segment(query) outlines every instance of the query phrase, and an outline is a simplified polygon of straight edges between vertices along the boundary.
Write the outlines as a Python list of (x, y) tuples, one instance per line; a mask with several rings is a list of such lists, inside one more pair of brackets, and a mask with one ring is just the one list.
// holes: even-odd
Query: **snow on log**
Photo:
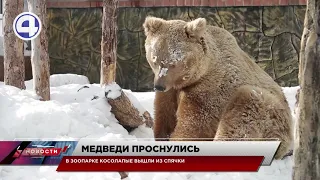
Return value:
[(116, 83), (112, 83), (106, 86), (105, 87), (105, 97), (107, 98), (108, 102), (111, 106), (111, 111), (115, 116), (119, 123), (120, 124), (126, 128), (136, 128), (141, 125), (145, 123), (147, 127), (153, 128), (153, 119), (148, 111), (147, 111), (140, 105), (138, 100), (131, 94), (127, 91), (122, 90), (120, 86)]

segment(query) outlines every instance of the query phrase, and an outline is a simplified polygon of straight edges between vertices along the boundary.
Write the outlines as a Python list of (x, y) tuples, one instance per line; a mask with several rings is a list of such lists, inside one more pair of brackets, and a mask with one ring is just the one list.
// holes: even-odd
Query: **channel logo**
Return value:
[(17, 158), (21, 156), (28, 156), (37, 157), (54, 156), (60, 156), (61, 153), (66, 153), (69, 148), (70, 150), (71, 144), (67, 145), (69, 146), (64, 146), (63, 148), (59, 148), (54, 146), (49, 146), (33, 145), (31, 145), (35, 147), (24, 148), (26, 149), (20, 149), (20, 146), (18, 147), (12, 157), (15, 158)]
[(40, 33), (41, 31), (41, 22), (39, 17), (33, 13), (29, 12), (25, 12), (20, 14), (14, 19), (13, 25), (13, 29), (16, 36), (23, 40), (27, 41), (35, 39)]

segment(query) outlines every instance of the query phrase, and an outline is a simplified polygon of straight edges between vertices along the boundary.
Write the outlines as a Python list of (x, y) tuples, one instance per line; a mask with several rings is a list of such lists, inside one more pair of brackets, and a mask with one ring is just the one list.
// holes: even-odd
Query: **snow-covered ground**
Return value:
[[(90, 84), (87, 78), (83, 76), (68, 74), (70, 75), (55, 75), (51, 76), (51, 101), (44, 102), (38, 100), (38, 98), (31, 89), (32, 87), (32, 81), (26, 82), (27, 90), (20, 90), (10, 86), (5, 86), (0, 81), (0, 140), (12, 140), (15, 138), (35, 138), (40, 139), (45, 138), (66, 139), (70, 140), (73, 138), (97, 138), (105, 140), (112, 139), (126, 140), (127, 139), (152, 138), (153, 134), (151, 129), (144, 126), (138, 128), (129, 134), (122, 126), (118, 124), (114, 116), (110, 111), (111, 107), (106, 101), (104, 94), (104, 89), (97, 84)], [(284, 160), (278, 161), (273, 161), (272, 166), (262, 166), (257, 173), (148, 173), (129, 173), (130, 180), (229, 180), (287, 180), (291, 179), (292, 157), (289, 157)], [(21, 166), (0, 166), (0, 180), (62, 180), (66, 179), (71, 180), (119, 180), (120, 176), (117, 172), (113, 173), (56, 173), (56, 166), (33, 167)], [(153, 114), (153, 104), (154, 92), (140, 93), (134, 93), (130, 91), (126, 91), (126, 93), (138, 99), (143, 108)], [(298, 87), (293, 87), (289, 88), (283, 88), (288, 100), (291, 109), (293, 110), (295, 102), (295, 95)]]

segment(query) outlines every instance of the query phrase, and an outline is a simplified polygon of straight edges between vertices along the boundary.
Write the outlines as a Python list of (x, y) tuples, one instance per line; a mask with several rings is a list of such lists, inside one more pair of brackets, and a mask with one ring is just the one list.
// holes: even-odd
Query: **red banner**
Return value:
[(232, 172), (230, 171), (239, 172), (246, 172), (250, 171), (253, 172), (257, 172), (263, 160), (264, 156), (139, 156), (141, 157), (133, 156), (64, 156), (62, 160), (57, 169), (57, 171), (139, 171), (144, 172), (148, 171), (152, 172), (169, 171), (201, 171)]

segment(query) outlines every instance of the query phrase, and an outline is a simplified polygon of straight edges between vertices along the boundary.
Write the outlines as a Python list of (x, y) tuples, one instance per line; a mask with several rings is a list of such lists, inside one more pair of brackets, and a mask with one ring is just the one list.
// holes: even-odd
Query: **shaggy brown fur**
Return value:
[(146, 54), (147, 59), (155, 75), (155, 88), (163, 92), (156, 92), (155, 107), (155, 121), (154, 132), (155, 138), (180, 138), (184, 140), (188, 138), (279, 138), (282, 142), (276, 156), (278, 160), (288, 152), (292, 139), (291, 113), (284, 95), (281, 89), (268, 74), (261, 69), (238, 45), (233, 35), (221, 28), (207, 25), (205, 18), (199, 18), (190, 22), (175, 20), (168, 21), (153, 17), (147, 17), (144, 24), (145, 33), (147, 37), (145, 42)]

